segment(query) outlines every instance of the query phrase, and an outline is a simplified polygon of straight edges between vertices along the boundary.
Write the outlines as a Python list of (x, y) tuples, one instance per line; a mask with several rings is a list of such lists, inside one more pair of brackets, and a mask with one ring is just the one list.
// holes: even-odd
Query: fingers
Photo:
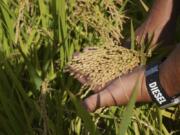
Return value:
[[(73, 77), (76, 78), (80, 83), (85, 84), (88, 80), (87, 81), (87, 76), (84, 76), (78, 71), (71, 66), (69, 66), (68, 69), (71, 74), (75, 76)], [(73, 55), (73, 57), (78, 57), (80, 53), (79, 52), (75, 52)]]
[[(69, 70), (75, 79), (76, 79), (82, 84), (86, 84), (84, 85), (90, 86), (91, 82), (88, 78), (88, 75), (83, 75), (78, 71), (73, 68), (74, 67), (69, 67)], [(96, 86), (91, 90), (96, 93), (97, 92), (101, 91), (103, 88), (102, 86)]]
[(75, 52), (73, 55), (73, 57), (78, 57), (80, 53), (79, 52)]
[[(87, 76), (82, 75), (80, 72), (73, 68), (74, 67), (69, 66), (68, 69), (68, 73), (69, 71), (71, 75), (81, 83), (84, 84), (88, 81)], [(78, 55), (78, 54), (77, 53), (77, 55)]]
[[(74, 75), (72, 76), (80, 82), (80, 83), (85, 84), (88, 86), (90, 86), (91, 82), (92, 81), (88, 79), (88, 75), (83, 74), (72, 66), (70, 66), (69, 65), (68, 70), (71, 74), (72, 75)], [(103, 89), (104, 85), (103, 87), (100, 85), (94, 87), (93, 86), (92, 91), (96, 93), (97, 92), (98, 92)], [(83, 53), (90, 52), (88, 51), (93, 51), (97, 49), (96, 47), (87, 47), (83, 49)], [(81, 54), (79, 52), (75, 52), (73, 56), (73, 57), (77, 57)], [(110, 82), (106, 83), (109, 84), (109, 83)]]
[(101, 91), (109, 85), (113, 80), (108, 82), (103, 86), (102, 85), (98, 85), (95, 87), (94, 87), (92, 91), (96, 93)]
[(82, 84), (88, 83), (87, 82), (88, 80), (86, 76), (81, 75), (81, 74), (78, 73), (74, 75), (74, 79), (75, 78)]
[[(80, 71), (79, 71), (72, 66), (70, 66), (69, 65), (68, 70), (71, 74), (72, 75), (74, 75), (72, 76), (80, 82), (80, 83), (84, 84), (88, 85), (87, 86), (91, 84), (91, 80), (88, 79), (88, 75), (83, 75), (85, 74), (80, 73)], [(87, 48), (83, 49), (83, 53), (90, 51), (93, 51), (97, 49), (96, 47), (85, 47)], [(98, 92), (104, 87), (100, 86), (96, 86), (91, 90), (96, 93), (97, 92)], [(75, 52), (73, 56), (73, 57), (77, 57), (81, 54), (79, 52)]]
[(133, 89), (135, 85), (137, 78), (138, 80), (138, 92), (137, 101), (150, 101), (150, 98), (147, 92), (147, 91), (144, 79), (144, 68), (140, 68), (138, 69), (137, 69), (133, 72), (116, 79), (109, 85), (101, 91), (85, 99), (83, 104), (88, 111), (92, 112), (98, 108), (103, 107), (111, 106), (116, 105), (123, 105), (127, 104), (131, 95)]
[[(108, 87), (98, 93), (95, 94), (91, 96), (84, 100), (84, 105), (87, 110), (91, 112), (92, 112), (97, 109), (101, 107), (116, 105), (120, 104), (119, 103), (119, 99), (122, 100), (121, 103), (122, 106), (125, 102), (123, 101), (128, 100), (124, 98), (124, 93), (121, 93), (122, 92), (119, 88), (119, 90), (115, 88), (113, 89), (112, 87), (112, 89), (109, 87)], [(114, 93), (118, 93), (118, 92), (122, 94), (120, 95), (123, 95), (123, 98), (119, 97)]]

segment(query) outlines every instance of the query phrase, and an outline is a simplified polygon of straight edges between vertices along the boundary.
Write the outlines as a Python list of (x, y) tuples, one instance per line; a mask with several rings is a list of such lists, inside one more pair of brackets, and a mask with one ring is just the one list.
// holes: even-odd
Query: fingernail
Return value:
[(82, 103), (81, 101), (82, 106), (84, 107), (86, 111), (91, 112), (90, 108), (88, 106), (84, 100)]

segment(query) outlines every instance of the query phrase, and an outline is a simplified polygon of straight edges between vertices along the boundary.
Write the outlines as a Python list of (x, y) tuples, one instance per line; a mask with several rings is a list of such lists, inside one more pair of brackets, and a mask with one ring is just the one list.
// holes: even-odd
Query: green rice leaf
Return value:
[(136, 83), (132, 91), (133, 91), (129, 102), (123, 114), (122, 120), (120, 126), (119, 130), (118, 135), (125, 135), (129, 125), (131, 121), (131, 116), (132, 118), (133, 112), (132, 114), (135, 104), (138, 91), (138, 86), (137, 88), (138, 82), (137, 80)]
[(71, 100), (75, 106), (76, 110), (78, 114), (81, 118), (83, 121), (88, 132), (92, 135), (100, 135), (93, 122), (91, 119), (91, 118), (87, 111), (85, 111), (85, 110), (82, 106), (82, 105), (73, 94), (69, 91), (68, 90), (69, 97), (70, 95)]

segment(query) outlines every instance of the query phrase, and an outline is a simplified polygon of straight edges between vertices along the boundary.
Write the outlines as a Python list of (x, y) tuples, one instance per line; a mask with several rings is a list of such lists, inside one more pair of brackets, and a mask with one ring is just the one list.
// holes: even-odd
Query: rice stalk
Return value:
[(42, 135), (48, 135), (48, 116), (46, 106), (46, 98), (48, 91), (48, 81), (46, 80), (42, 82), (41, 88), (40, 103), (41, 109), (41, 113), (43, 121), (43, 131)]
[(74, 3), (73, 10), (69, 13), (72, 13), (67, 17), (69, 26), (72, 30), (72, 34), (75, 34), (75, 37), (78, 38), (78, 35), (81, 39), (82, 40), (79, 42), (85, 41), (84, 45), (87, 44), (99, 45), (100, 42), (107, 42), (112, 41), (118, 44), (120, 43), (122, 38), (123, 38), (122, 32), (124, 23), (127, 18), (122, 11), (118, 10), (120, 9), (118, 8), (122, 6), (124, 2), (120, 1), (105, 0), (101, 1), (93, 0), (77, 0)]
[(17, 19), (15, 29), (16, 27), (15, 38), (15, 44), (17, 44), (20, 32), (20, 23), (23, 19), (25, 4), (26, 6), (25, 0), (21, 0), (19, 3), (20, 6), (19, 7), (18, 18)]

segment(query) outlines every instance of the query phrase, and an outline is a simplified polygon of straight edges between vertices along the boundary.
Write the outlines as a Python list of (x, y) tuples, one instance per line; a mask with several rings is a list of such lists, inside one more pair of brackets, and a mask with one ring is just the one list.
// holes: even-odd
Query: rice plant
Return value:
[[(130, 21), (130, 16), (136, 27), (139, 22), (136, 18), (138, 13), (142, 14), (142, 20), (148, 6), (146, 3), (140, 4), (145, 1), (125, 0), (105, 0), (103, 1), (93, 0), (12, 0), (1, 0), (0, 3), (0, 107), (0, 134), (5, 135), (84, 135), (97, 135), (101, 134), (114, 135), (125, 134), (132, 135), (145, 134), (153, 135), (162, 134), (164, 135), (174, 133), (178, 134), (179, 126), (178, 108), (171, 108), (168, 110), (161, 110), (153, 105), (148, 105), (134, 106), (136, 91), (135, 89), (128, 106), (104, 108), (98, 110), (94, 113), (88, 113), (80, 104), (81, 98), (87, 95), (86, 91), (79, 93), (81, 85), (67, 73), (64, 73), (64, 67), (72, 58), (74, 52), (79, 51), (88, 46), (100, 46), (105, 43), (110, 42), (120, 45), (124, 35), (134, 33), (129, 31)], [(177, 126), (169, 130), (163, 122), (164, 115), (175, 121)], [(177, 112), (173, 114), (169, 112)], [(137, 6), (141, 8), (134, 8)], [(134, 112), (130, 114), (127, 112)]]

